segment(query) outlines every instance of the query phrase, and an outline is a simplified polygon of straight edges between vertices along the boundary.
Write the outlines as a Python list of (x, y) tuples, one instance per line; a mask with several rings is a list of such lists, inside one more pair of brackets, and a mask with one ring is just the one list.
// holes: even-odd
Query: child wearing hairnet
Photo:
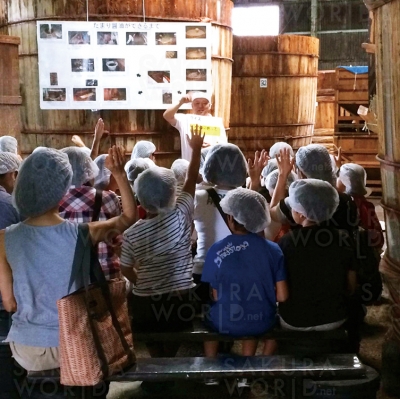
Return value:
[[(212, 291), (212, 300), (207, 322), (210, 326), (221, 334), (240, 337), (245, 336), (255, 336), (263, 334), (275, 326), (277, 301), (281, 302), (286, 300), (288, 295), (283, 255), (277, 244), (267, 240), (256, 233), (264, 230), (270, 221), (266, 199), (257, 192), (242, 188), (238, 188), (228, 192), (219, 204), (227, 216), (227, 221), (232, 234), (212, 245), (206, 257), (201, 281), (209, 283)], [(254, 356), (257, 346), (258, 340), (243, 340), (242, 345), (242, 354), (246, 356)], [(213, 357), (217, 355), (218, 341), (206, 341), (204, 345), (206, 356)], [(264, 355), (270, 355), (274, 352), (276, 344), (274, 340), (266, 340), (263, 351)]]
[[(204, 137), (201, 133), (201, 129), (192, 130), (192, 137), (187, 139), (192, 149), (192, 158), (188, 168), (186, 180), (182, 188), (181, 194), (176, 200), (176, 179), (172, 170), (155, 166), (143, 171), (134, 181), (134, 191), (147, 214), (146, 218), (139, 220), (124, 233), (121, 257), (122, 272), (134, 285), (131, 306), (133, 310), (133, 326), (141, 331), (178, 331), (186, 327), (194, 315), (189, 303), (190, 289), (194, 286), (192, 277), (193, 265), (191, 250), (191, 231), (193, 216), (195, 185), (197, 180), (200, 161), (200, 152)], [(158, 357), (174, 357), (179, 347), (179, 343), (156, 342), (147, 344), (150, 355)]]
[(357, 206), (360, 221), (360, 225), (363, 229), (368, 231), (369, 244), (377, 249), (381, 249), (384, 243), (383, 231), (376, 213), (374, 204), (368, 201), (365, 197), (368, 193), (368, 189), (366, 187), (366, 170), (361, 166), (354, 163), (347, 163), (340, 166), (339, 175), (337, 179), (336, 185), (338, 192), (350, 195), (353, 199)]
[[(326, 222), (332, 217), (339, 203), (339, 196), (334, 187), (328, 182), (316, 179), (302, 179), (291, 183), (288, 200), (294, 221), (302, 227), (286, 234), (278, 243), (285, 257), (290, 296), (286, 302), (278, 305), (282, 328), (303, 331), (323, 331), (335, 329), (344, 324), (348, 316), (347, 302), (349, 295), (354, 292), (356, 283), (356, 262), (352, 244), (346, 232), (335, 228)], [(318, 348), (317, 343), (314, 349)]]

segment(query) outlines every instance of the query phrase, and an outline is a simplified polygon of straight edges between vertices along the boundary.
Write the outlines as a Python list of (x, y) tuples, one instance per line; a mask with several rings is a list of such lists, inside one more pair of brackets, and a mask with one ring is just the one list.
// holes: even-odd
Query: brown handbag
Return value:
[(77, 286), (84, 286), (77, 291), (64, 297), (57, 301), (59, 317), (59, 342), (61, 384), (73, 386), (92, 386), (134, 364), (136, 360), (125, 292), (125, 282), (121, 279), (106, 280), (92, 245), (87, 224), (80, 224), (78, 228), (78, 237), (75, 252), (69, 288), (76, 282)]

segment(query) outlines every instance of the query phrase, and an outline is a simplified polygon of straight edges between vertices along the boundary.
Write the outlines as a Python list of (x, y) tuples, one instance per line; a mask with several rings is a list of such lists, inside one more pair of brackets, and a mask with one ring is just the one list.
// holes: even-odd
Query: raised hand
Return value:
[(105, 167), (109, 169), (114, 176), (120, 175), (125, 173), (124, 169), (125, 161), (124, 157), (125, 151), (122, 146), (117, 146), (113, 145), (110, 149), (109, 148), (108, 155), (105, 160)]
[(196, 125), (191, 125), (191, 138), (187, 135), (186, 135), (188, 143), (193, 150), (194, 151), (198, 149), (199, 153), (203, 145), (205, 135), (202, 131), (202, 126)]
[(95, 127), (95, 134), (94, 132), (95, 138), (99, 139), (103, 136), (104, 132), (104, 122), (102, 118), (99, 118)]
[(254, 162), (253, 160), (249, 158), (247, 162), (248, 168), (248, 173), (252, 181), (260, 178), (262, 171), (267, 164), (269, 159), (268, 153), (263, 149), (260, 153), (260, 151), (256, 151), (255, 153)]
[(292, 170), (293, 170), (294, 162), (294, 158), (291, 159), (290, 153), (289, 149), (285, 148), (281, 149), (279, 155), (276, 156), (277, 164), (278, 164), (279, 174), (287, 178)]

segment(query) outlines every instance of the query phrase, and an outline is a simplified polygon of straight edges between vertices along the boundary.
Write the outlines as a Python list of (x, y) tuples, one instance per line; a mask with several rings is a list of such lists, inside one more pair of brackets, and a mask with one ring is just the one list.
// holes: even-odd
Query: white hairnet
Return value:
[(212, 146), (208, 146), (201, 149), (200, 159), (200, 163), (199, 172), (203, 177), (203, 169), (205, 160), (208, 153), (211, 150)]
[(191, 99), (192, 102), (197, 99), (199, 98), (206, 99), (210, 104), (211, 102), (211, 97), (208, 93), (204, 92), (197, 91), (190, 93)]
[(135, 181), (139, 174), (148, 169), (157, 165), (150, 159), (148, 158), (135, 158), (137, 159), (132, 159), (126, 163), (124, 168), (127, 175), (128, 180), (132, 183)]
[(172, 210), (175, 206), (176, 184), (176, 180), (173, 171), (169, 169), (155, 166), (144, 171), (138, 176), (134, 183), (134, 190), (142, 207), (148, 212), (153, 213), (166, 213)]
[(109, 184), (110, 183), (111, 171), (107, 168), (105, 166), (105, 161), (108, 155), (109, 154), (102, 154), (95, 158), (94, 162), (97, 166), (99, 170), (98, 174), (95, 178), (94, 185), (95, 188), (101, 190), (105, 190)]
[(0, 152), (8, 152), (12, 153), (17, 154), (17, 151), (18, 143), (15, 137), (11, 136), (4, 136), (0, 137)]
[(288, 143), (284, 142), (276, 142), (276, 143), (272, 145), (269, 151), (269, 156), (271, 159), (276, 158), (276, 156), (280, 154), (281, 149), (288, 149), (290, 152), (290, 156), (293, 157), (294, 157), (294, 153), (292, 148)]
[(55, 149), (42, 147), (34, 152), (22, 162), (16, 181), (13, 193), (13, 202), (20, 214), (26, 217), (32, 217), (40, 215), (57, 206), (68, 190), (70, 186), (73, 173), (68, 157), (65, 153)]
[(270, 217), (267, 203), (264, 197), (260, 194), (251, 190), (243, 188), (238, 188), (229, 191), (220, 203), (222, 210), (227, 214), (233, 216), (236, 221), (244, 226), (247, 231), (255, 233), (259, 232), (265, 229), (270, 222)]
[(131, 159), (142, 158), (148, 158), (156, 151), (156, 147), (152, 142), (143, 140), (136, 143), (134, 147), (131, 155)]
[(19, 169), (21, 162), (19, 158), (16, 154), (9, 152), (0, 152), (0, 175), (8, 173), (17, 171)]
[(79, 147), (72, 146), (62, 149), (61, 151), (68, 155), (69, 161), (72, 167), (73, 172), (73, 176), (71, 184), (75, 186), (75, 187), (79, 187), (93, 179), (97, 176), (99, 172), (99, 168), (92, 159), (88, 156), (86, 152)]
[(275, 158), (268, 160), (268, 161), (267, 165), (263, 168), (261, 175), (264, 177), (266, 177), (272, 172), (275, 170), (278, 170), (278, 167), (277, 160)]
[(216, 185), (232, 187), (234, 188), (239, 187), (245, 184), (247, 172), (247, 164), (244, 156), (239, 147), (233, 144), (217, 144), (212, 147), (208, 153), (204, 162), (203, 169), (203, 176), (206, 182), (215, 184)]
[(367, 194), (366, 185), (366, 179), (367, 177), (365, 169), (361, 166), (357, 164), (351, 163), (341, 165), (339, 173), (339, 178), (343, 184), (346, 188), (346, 193), (350, 195), (363, 195)]
[(296, 165), (307, 178), (312, 178), (326, 181), (334, 185), (335, 179), (332, 166), (332, 162), (329, 154), (327, 149), (323, 146), (318, 144), (310, 144), (306, 146), (300, 147), (296, 154)]
[(188, 161), (184, 159), (176, 159), (171, 166), (171, 170), (173, 171), (178, 184), (182, 184), (181, 185), (185, 182), (189, 165), (189, 161)]
[(302, 214), (312, 221), (318, 223), (331, 219), (339, 203), (339, 196), (337, 190), (329, 183), (322, 180), (309, 178), (311, 179), (303, 179), (293, 182), (289, 188), (289, 194), (288, 201), (291, 208), (297, 212)]
[[(274, 191), (276, 187), (278, 179), (279, 171), (275, 170), (269, 174), (265, 179), (265, 187), (270, 191)], [(290, 172), (290, 173), (286, 182), (286, 189), (289, 189), (289, 187), (297, 178), (296, 174), (294, 172)]]

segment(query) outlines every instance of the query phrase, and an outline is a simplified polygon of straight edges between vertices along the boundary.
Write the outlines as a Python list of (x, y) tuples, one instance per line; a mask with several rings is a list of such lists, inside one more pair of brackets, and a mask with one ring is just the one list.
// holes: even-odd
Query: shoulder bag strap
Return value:
[(99, 219), (102, 203), (102, 190), (96, 189), (95, 201), (94, 202), (93, 211), (92, 222), (98, 221)]
[(220, 200), (221, 200), (218, 194), (214, 188), (210, 188), (206, 190), (207, 192), (210, 196), (213, 201), (214, 204), (217, 208), (221, 215), (221, 216), (226, 224), (231, 233), (232, 233), (232, 231), (229, 226), (227, 220), (227, 216), (222, 209), (220, 205)]

